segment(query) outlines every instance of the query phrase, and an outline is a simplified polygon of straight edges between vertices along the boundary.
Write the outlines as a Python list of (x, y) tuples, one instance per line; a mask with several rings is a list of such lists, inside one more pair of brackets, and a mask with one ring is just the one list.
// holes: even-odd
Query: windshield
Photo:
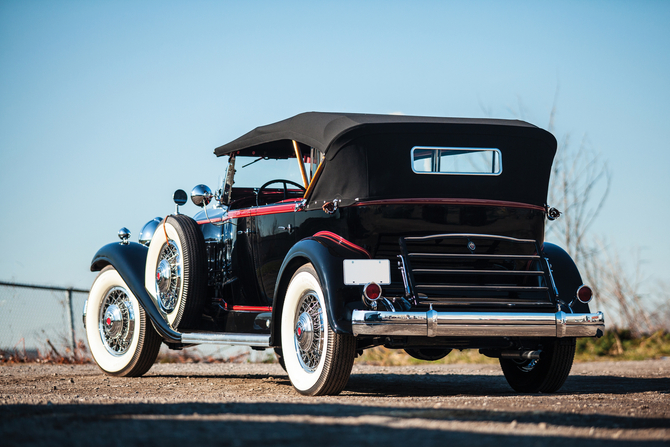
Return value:
[(300, 171), (299, 165), (296, 158), (282, 159), (260, 159), (257, 157), (238, 157), (236, 161), (236, 170), (234, 187), (249, 187), (258, 188), (270, 180), (281, 179), (291, 180), (303, 186), (302, 177)]

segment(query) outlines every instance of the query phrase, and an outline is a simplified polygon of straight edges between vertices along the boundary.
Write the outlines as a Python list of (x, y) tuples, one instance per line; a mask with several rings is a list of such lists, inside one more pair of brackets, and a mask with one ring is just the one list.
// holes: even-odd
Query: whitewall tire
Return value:
[(101, 369), (110, 375), (135, 377), (140, 376), (149, 370), (155, 361), (162, 341), (135, 297), (117, 271), (111, 266), (107, 266), (99, 274), (94, 281), (87, 300), (85, 321), (87, 338), (92, 357)]
[(196, 222), (186, 215), (170, 215), (157, 228), (150, 242), (145, 269), (145, 287), (155, 301), (159, 310), (170, 327), (176, 330), (194, 327), (202, 313), (207, 283), (206, 258), (204, 238)]
[(332, 395), (340, 393), (345, 387), (351, 372), (355, 355), (355, 337), (345, 334), (337, 334), (328, 324), (328, 313), (322, 289), (315, 270), (311, 264), (306, 264), (297, 270), (293, 276), (286, 291), (281, 320), (281, 347), (285, 368), (292, 383), (298, 392), (305, 395)]

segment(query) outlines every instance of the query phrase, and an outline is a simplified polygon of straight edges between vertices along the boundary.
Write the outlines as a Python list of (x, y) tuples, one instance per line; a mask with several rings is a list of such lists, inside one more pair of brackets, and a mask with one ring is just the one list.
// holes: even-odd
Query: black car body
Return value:
[[(107, 245), (95, 255), (90, 269), (102, 272), (93, 286), (84, 314), (93, 356), (106, 373), (137, 376), (149, 370), (162, 341), (175, 349), (201, 343), (242, 344), (259, 348), (274, 347), (295, 388), (303, 394), (336, 394), (345, 387), (356, 354), (376, 345), (404, 349), (412, 356), (427, 360), (440, 359), (453, 349), (476, 348), (488, 356), (497, 357), (511, 386), (521, 392), (552, 392), (561, 387), (570, 372), (577, 337), (601, 336), (604, 327), (603, 314), (589, 311), (590, 293), (568, 253), (544, 240), (545, 220), (560, 214), (545, 203), (556, 142), (552, 134), (522, 121), (322, 113), (310, 112), (257, 129), (215, 150), (216, 156), (228, 156), (229, 164), (225, 185), (215, 194), (202, 184), (192, 190), (193, 202), (205, 208), (192, 219), (179, 213), (148, 222), (140, 235), (141, 244), (124, 241)], [(252, 162), (291, 158), (301, 169), (303, 184), (284, 179), (282, 175), (255, 188), (234, 188), (235, 165), (246, 158)]]

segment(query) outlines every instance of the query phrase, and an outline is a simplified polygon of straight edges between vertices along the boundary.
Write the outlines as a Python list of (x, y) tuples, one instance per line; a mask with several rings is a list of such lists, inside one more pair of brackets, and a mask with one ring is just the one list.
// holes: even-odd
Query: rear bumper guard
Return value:
[(456, 337), (574, 337), (600, 337), (604, 331), (604, 317), (603, 312), (574, 314), (568, 314), (561, 311), (554, 313), (503, 313), (481, 312), (438, 312), (432, 309), (426, 312), (399, 312), (360, 310), (354, 310), (352, 316), (353, 335), (391, 336)]

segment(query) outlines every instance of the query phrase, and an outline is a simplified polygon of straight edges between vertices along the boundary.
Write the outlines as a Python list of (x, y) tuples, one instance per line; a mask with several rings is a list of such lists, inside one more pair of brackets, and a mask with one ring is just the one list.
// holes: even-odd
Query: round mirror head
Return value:
[(179, 189), (175, 191), (173, 195), (173, 199), (176, 204), (180, 206), (184, 205), (187, 201), (187, 195), (185, 191), (181, 189)]
[(213, 195), (209, 187), (203, 184), (199, 184), (194, 187), (191, 193), (191, 199), (194, 204), (199, 207), (203, 207), (208, 205), (211, 201)]

